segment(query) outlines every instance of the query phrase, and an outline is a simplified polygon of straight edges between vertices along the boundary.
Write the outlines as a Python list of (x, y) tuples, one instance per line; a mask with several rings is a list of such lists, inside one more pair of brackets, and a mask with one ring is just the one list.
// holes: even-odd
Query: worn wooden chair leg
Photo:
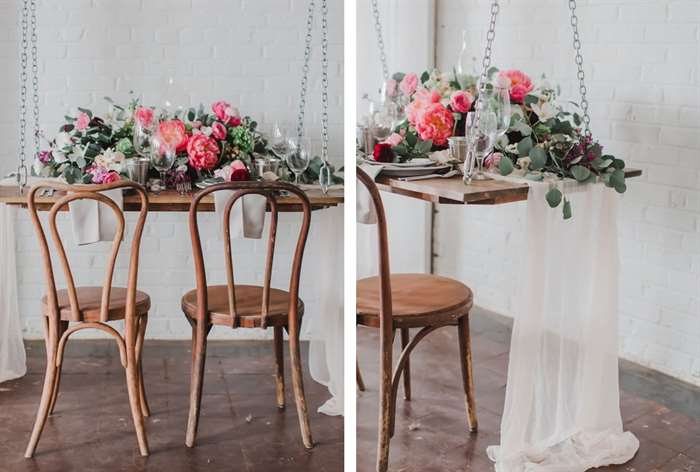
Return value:
[[(54, 411), (60, 387), (62, 368), (62, 359), (57, 359), (58, 362), (57, 371), (52, 392), (52, 395), (49, 407), (49, 415), (52, 415)], [(60, 339), (64, 332), (68, 329), (69, 323), (68, 321), (60, 321), (59, 326), (60, 330), (57, 339), (61, 340)], [(48, 323), (48, 319), (44, 316), (45, 323)], [(48, 343), (47, 348), (48, 350)], [(48, 333), (48, 327), (47, 330)]]
[(136, 357), (138, 365), (139, 395), (141, 410), (144, 417), (150, 417), (150, 411), (145, 390), (142, 361), (142, 356), (143, 346), (148, 319), (147, 315), (144, 315), (139, 318), (138, 328), (138, 333), (136, 343)]
[(43, 388), (40, 402), (35, 422), (27, 448), (25, 452), (25, 458), (32, 458), (44, 427), (49, 414), (50, 405), (54, 390), (58, 369), (56, 363), (56, 358), (57, 342), (49, 342), (52, 346), (47, 352), (47, 363)]
[(277, 404), (278, 408), (282, 409), (285, 408), (285, 393), (284, 370), (283, 340), (284, 342), (283, 329), (281, 326), (274, 326), (274, 340), (275, 362), (276, 395)]
[(149, 450), (148, 443), (145, 431), (144, 418), (142, 411), (142, 406), (140, 401), (139, 386), (139, 375), (138, 362), (135, 355), (134, 348), (128, 346), (127, 349), (132, 351), (127, 358), (126, 375), (129, 400), (133, 420), (140, 452), (141, 456), (149, 456)]
[(193, 447), (195, 440), (199, 421), (206, 354), (206, 347), (208, 330), (206, 326), (200, 326), (196, 323), (193, 327), (194, 348), (193, 346), (193, 360), (191, 376), (190, 393), (190, 405), (185, 444), (189, 447)]
[[(407, 358), (403, 372), (404, 399), (407, 401), (411, 401), (411, 388), (410, 365), (410, 360)], [(409, 328), (401, 328), (401, 342), (402, 350), (406, 348), (410, 341), (410, 333)]]
[(292, 376), (292, 380), (300, 427), (303, 443), (305, 448), (309, 449), (313, 448), (313, 443), (308, 415), (308, 409), (303, 386), (303, 377), (301, 365), (301, 360), (299, 334), (299, 326), (289, 326), (289, 345)]
[(393, 368), (392, 361), (393, 339), (393, 334), (386, 333), (381, 339), (380, 344), (380, 376), (379, 409), (378, 442), (376, 472), (385, 472), (388, 468), (390, 439), (391, 439), (391, 427), (395, 412), (392, 406), (392, 373)]
[(470, 337), (469, 316), (465, 315), (460, 318), (458, 324), (461, 368), (464, 388), (469, 430), (476, 433), (478, 429), (478, 422), (476, 412), (475, 392), (473, 379), (471, 345)]
[(362, 376), (359, 365), (359, 361), (356, 361), (356, 380), (359, 391), (363, 392), (367, 389), (364, 382)]

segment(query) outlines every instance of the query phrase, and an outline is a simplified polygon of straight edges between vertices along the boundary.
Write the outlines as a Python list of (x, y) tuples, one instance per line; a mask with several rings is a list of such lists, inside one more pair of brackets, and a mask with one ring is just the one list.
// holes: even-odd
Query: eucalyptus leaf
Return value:
[(547, 159), (547, 155), (545, 151), (542, 147), (536, 146), (532, 147), (529, 153), (529, 157), (531, 158), (530, 168), (533, 170), (539, 170), (543, 168), (546, 164)]
[(429, 80), (430, 76), (431, 75), (427, 72), (429, 71), (424, 71), (421, 75), (420, 79), (422, 84), (424, 84)]
[(571, 218), (572, 217), (572, 213), (571, 204), (569, 200), (565, 198), (564, 200), (564, 204), (562, 209), (563, 215), (563, 219), (566, 220)]
[(609, 181), (611, 186), (615, 187), (616, 188), (625, 184), (625, 178), (624, 171), (617, 169), (611, 175)]
[(500, 161), (499, 165), (499, 169), (500, 173), (502, 176), (506, 176), (513, 172), (514, 168), (513, 164), (510, 158), (503, 156)]
[(523, 139), (518, 143), (517, 148), (519, 156), (522, 157), (528, 156), (529, 152), (533, 145), (532, 139), (528, 136)]
[(614, 189), (615, 187), (616, 192), (621, 193), (619, 194), (625, 193), (625, 192), (627, 188), (625, 183), (624, 182), (621, 184), (615, 185)]
[(587, 180), (591, 176), (591, 171), (587, 168), (579, 165), (575, 165), (570, 169), (573, 176), (577, 181), (582, 182)]
[(547, 193), (545, 197), (547, 202), (551, 208), (556, 208), (561, 202), (562, 198), (562, 194), (560, 190), (556, 187), (552, 187)]
[(526, 106), (530, 106), (539, 102), (539, 97), (535, 95), (529, 94), (524, 97), (524, 103)]

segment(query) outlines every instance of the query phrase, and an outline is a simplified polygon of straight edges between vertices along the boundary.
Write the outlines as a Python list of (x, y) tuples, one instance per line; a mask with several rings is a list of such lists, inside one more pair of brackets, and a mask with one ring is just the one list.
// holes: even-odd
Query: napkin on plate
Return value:
[[(357, 187), (356, 204), (357, 222), (363, 224), (376, 224), (378, 220), (377, 219), (376, 211), (370, 194), (362, 184), (358, 184)], [(360, 167), (373, 181), (381, 171), (383, 166), (367, 164), (362, 164)]]
[[(241, 197), (234, 205), (231, 212), (230, 223), (231, 236), (235, 238), (245, 238), (260, 239), (262, 235), (265, 218), (267, 199), (261, 195), (252, 194)], [(229, 190), (219, 190), (214, 193), (216, 218), (219, 222), (219, 229), (223, 232), (223, 220), (226, 204), (230, 198), (234, 195), (235, 191)]]
[[(90, 199), (82, 199), (73, 201), (68, 204), (71, 216), (73, 233), (76, 244), (83, 245), (104, 241), (113, 241), (117, 231), (117, 219), (112, 209), (106, 205)], [(123, 209), (123, 196), (122, 189), (121, 188), (99, 192), (114, 201), (118, 207)]]

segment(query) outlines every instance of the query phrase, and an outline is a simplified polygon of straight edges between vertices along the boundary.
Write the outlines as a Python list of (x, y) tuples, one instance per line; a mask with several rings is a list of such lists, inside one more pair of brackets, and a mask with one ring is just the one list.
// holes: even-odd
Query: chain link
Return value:
[(297, 136), (300, 143), (304, 133), (304, 124), (306, 103), (306, 99), (308, 84), (308, 78), (310, 66), (310, 61), (312, 50), (312, 39), (313, 27), (315, 4), (314, 0), (309, 0), (306, 23), (306, 31), (304, 57), (304, 62), (302, 71), (302, 75), (298, 114), (297, 121)]
[(488, 71), (491, 65), (492, 57), (492, 49), (495, 38), (495, 29), (497, 17), (500, 10), (498, 0), (493, 0), (490, 10), (489, 28), (486, 37), (486, 44), (482, 61), (482, 69), (478, 85), (479, 92), (477, 98), (477, 102), (475, 108), (475, 115), (474, 126), (478, 128), (480, 122), (481, 112), (481, 102), (488, 80)]
[(587, 98), (587, 89), (585, 83), (585, 74), (583, 66), (583, 58), (581, 52), (581, 42), (578, 27), (578, 17), (576, 13), (576, 0), (569, 0), (568, 5), (571, 13), (570, 22), (573, 32), (573, 44), (575, 52), (575, 61), (578, 69), (577, 76), (579, 83), (579, 89), (581, 100), (580, 104), (583, 114), (584, 132), (589, 138), (592, 134), (590, 128), (589, 104)]
[(26, 137), (26, 110), (28, 67), (28, 50), (29, 36), (28, 32), (29, 24), (29, 0), (24, 0), (22, 6), (20, 20), (21, 33), (20, 42), (20, 75), (19, 79), (20, 91), (19, 116), (19, 147), (18, 151), (19, 157), (19, 165), (15, 176), (21, 193), (26, 184), (27, 178), (26, 155), (25, 143)]
[(383, 39), (382, 29), (380, 15), (378, 4), (378, 0), (371, 0), (371, 4), (372, 12), (374, 19), (374, 25), (377, 37), (378, 44), (383, 77), (386, 82), (389, 78), (389, 72), (386, 54), (385, 51), (385, 45)]
[(322, 0), (321, 6), (322, 14), (321, 46), (322, 56), (322, 112), (321, 116), (322, 132), (322, 146), (321, 157), (325, 164), (328, 159), (328, 9), (327, 0)]
[(33, 96), (34, 134), (35, 155), (40, 152), (40, 132), (39, 97), (39, 78), (38, 55), (37, 11), (36, 0), (31, 0), (31, 41), (32, 47), (31, 51), (32, 59), (32, 80)]

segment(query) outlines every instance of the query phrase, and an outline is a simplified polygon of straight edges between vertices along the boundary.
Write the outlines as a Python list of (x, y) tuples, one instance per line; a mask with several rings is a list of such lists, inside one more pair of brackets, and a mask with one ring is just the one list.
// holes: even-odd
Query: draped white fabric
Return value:
[(309, 355), (309, 367), (312, 378), (327, 387), (332, 397), (319, 407), (318, 411), (331, 416), (342, 415), (344, 402), (343, 376), (344, 340), (343, 319), (343, 239), (344, 235), (343, 222), (343, 206), (314, 212), (312, 216), (312, 226), (316, 232), (317, 253), (321, 263), (319, 272), (311, 274), (314, 282), (318, 286), (320, 295), (320, 310), (306, 313), (303, 321), (304, 329), (308, 334), (310, 340)]
[(619, 403), (618, 373), (617, 304), (618, 283), (617, 202), (620, 197), (612, 190), (601, 185), (566, 184), (573, 211), (573, 219), (563, 221), (561, 209), (550, 209), (544, 199), (549, 187), (548, 183), (530, 183), (527, 210), (527, 241), (518, 286), (519, 301), (512, 336), (505, 406), (501, 426), (501, 445), (488, 447), (489, 457), (495, 462), (497, 472), (582, 472), (594, 467), (624, 463), (634, 456), (640, 445), (637, 439), (631, 432), (623, 432)]
[(16, 208), (0, 203), (0, 383), (5, 381), (23, 376), (26, 372), (26, 360), (18, 304), (17, 277), (15, 254), (15, 224)]

